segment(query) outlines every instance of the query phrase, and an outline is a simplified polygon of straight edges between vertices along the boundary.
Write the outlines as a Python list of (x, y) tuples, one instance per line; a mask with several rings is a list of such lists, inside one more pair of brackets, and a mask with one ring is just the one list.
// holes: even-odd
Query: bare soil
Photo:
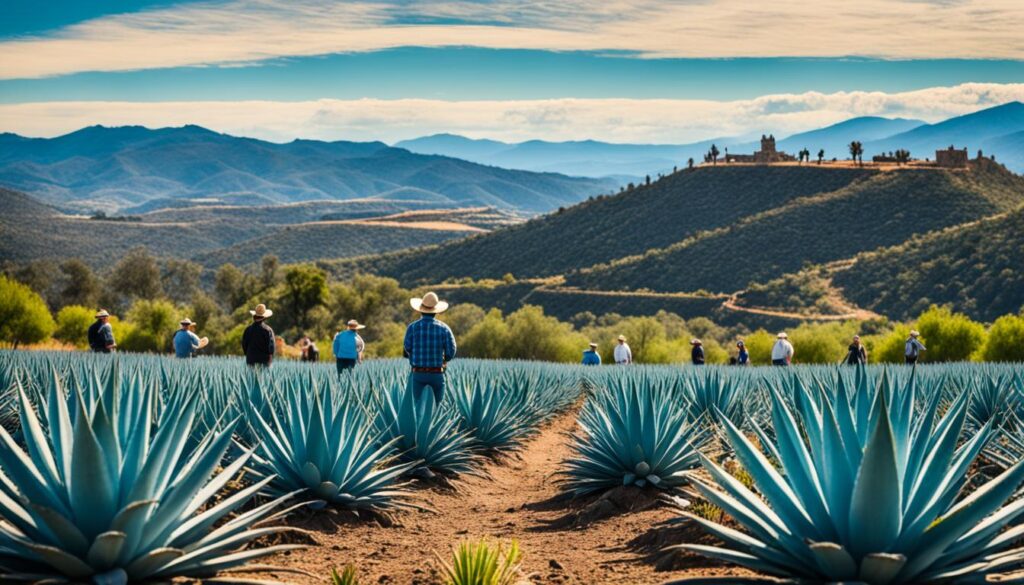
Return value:
[(524, 572), (531, 583), (593, 584), (616, 583), (635, 585), (662, 583), (677, 578), (718, 575), (747, 576), (751, 573), (691, 554), (663, 551), (665, 547), (685, 542), (710, 544), (714, 541), (693, 524), (668, 523), (679, 516), (653, 494), (633, 488), (620, 488), (598, 497), (572, 501), (561, 498), (556, 473), (571, 454), (567, 435), (575, 430), (576, 409), (554, 418), (514, 457), (488, 463), (484, 470), (488, 477), (462, 479), (456, 490), (435, 485), (418, 487), (418, 493), (431, 511), (402, 512), (390, 519), (357, 518), (349, 514), (326, 511), (308, 512), (292, 519), (290, 524), (311, 531), (311, 548), (271, 557), (266, 564), (306, 571), (318, 578), (285, 573), (270, 574), (279, 579), (296, 583), (326, 583), (332, 567), (355, 564), (362, 584), (425, 585), (441, 582), (437, 554), (448, 560), (452, 546), (461, 540), (486, 537), (505, 543), (516, 538), (522, 551)]

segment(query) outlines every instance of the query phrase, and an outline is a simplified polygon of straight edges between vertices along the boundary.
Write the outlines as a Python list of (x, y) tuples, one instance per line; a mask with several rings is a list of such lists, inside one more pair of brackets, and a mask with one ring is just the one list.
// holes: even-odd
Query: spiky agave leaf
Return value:
[(586, 403), (579, 417), (580, 432), (574, 435), (572, 443), (574, 453), (561, 472), (563, 489), (575, 496), (624, 485), (651, 486), (661, 488), (675, 487), (688, 482), (686, 471), (699, 466), (698, 450), (708, 442), (709, 432), (702, 423), (688, 421), (687, 408), (669, 406), (671, 392), (641, 383), (623, 385), (613, 391), (599, 392)]
[(411, 469), (416, 463), (395, 464), (389, 453), (393, 447), (390, 441), (381, 442), (379, 436), (360, 408), (354, 404), (341, 404), (332, 400), (328, 392), (291, 388), (283, 401), (284, 412), (280, 415), (271, 407), (269, 420), (252, 404), (246, 401), (246, 411), (252, 429), (261, 442), (253, 468), (257, 475), (271, 479), (266, 491), (276, 495), (302, 489), (307, 499), (323, 501), (353, 509), (382, 510), (408, 506), (409, 493), (400, 482), (400, 477)]
[(512, 389), (499, 388), (496, 384), (485, 382), (477, 382), (455, 387), (452, 393), (460, 419), (460, 427), (470, 433), (472, 445), (479, 450), (497, 452), (518, 449), (522, 441), (533, 432), (535, 418), (528, 407)]
[(517, 541), (513, 539), (507, 551), (499, 544), (493, 544), (486, 540), (474, 541), (463, 541), (453, 550), (451, 563), (440, 559), (446, 585), (513, 585), (520, 576), (521, 553)]
[(473, 452), (469, 432), (459, 428), (459, 419), (453, 411), (436, 404), (431, 392), (421, 392), (418, 399), (410, 384), (403, 385), (397, 384), (383, 390), (375, 421), (381, 440), (393, 448), (401, 459), (421, 468), (446, 474), (478, 474), (479, 457)]
[(777, 469), (732, 422), (726, 422), (726, 432), (739, 460), (755, 480), (756, 494), (705, 457), (702, 463), (715, 482), (710, 485), (695, 477), (694, 484), (707, 500), (723, 508), (746, 532), (689, 516), (726, 543), (722, 547), (680, 544), (684, 548), (766, 573), (813, 583), (856, 581), (872, 585), (944, 582), (981, 583), (1024, 555), (1024, 550), (1009, 548), (1024, 528), (1003, 529), (1024, 512), (1024, 499), (1004, 505), (1024, 478), (1024, 462), (1015, 465), (958, 502), (969, 468), (991, 434), (987, 425), (961, 442), (970, 397), (965, 393), (937, 420), (940, 393), (936, 392), (917, 409), (913, 379), (903, 388), (895, 386), (883, 375), (872, 394), (862, 386), (852, 398), (835, 392), (815, 397), (805, 390), (797, 397), (795, 412), (777, 392), (772, 397), (772, 420), (776, 437), (771, 448), (781, 469)]
[[(278, 527), (253, 528), (254, 524), (268, 517), (288, 497), (283, 497), (212, 528), (260, 489), (259, 483), (211, 506), (210, 499), (244, 466), (247, 456), (217, 473), (222, 455), (231, 440), (231, 429), (206, 437), (200, 447), (186, 457), (184, 447), (197, 413), (194, 393), (162, 413), (156, 432), (147, 415), (126, 426), (120, 417), (127, 414), (110, 405), (122, 403), (114, 383), (109, 392), (88, 398), (76, 387), (68, 399), (55, 377), (45, 401), (46, 427), (39, 420), (24, 391), (18, 390), (25, 448), (19, 448), (5, 431), (0, 430), (0, 513), (8, 522), (0, 524), (0, 580), (45, 579), (118, 583), (185, 576), (208, 576), (270, 553), (295, 547), (285, 546), (240, 550), (255, 538), (287, 529)], [(145, 410), (156, 398), (151, 388), (136, 398)]]

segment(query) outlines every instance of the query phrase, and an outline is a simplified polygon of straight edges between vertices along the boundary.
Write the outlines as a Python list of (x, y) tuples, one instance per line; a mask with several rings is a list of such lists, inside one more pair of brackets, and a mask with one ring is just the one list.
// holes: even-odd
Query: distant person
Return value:
[(195, 357), (195, 352), (208, 344), (208, 338), (200, 338), (195, 332), (196, 323), (187, 318), (180, 321), (181, 328), (175, 334), (173, 338), (173, 346), (176, 357), (184, 359)]
[(582, 365), (593, 366), (601, 365), (602, 361), (597, 349), (598, 345), (597, 343), (591, 342), (589, 345), (589, 349), (583, 352)]
[(867, 355), (866, 348), (862, 343), (859, 335), (855, 335), (852, 342), (848, 348), (848, 353), (844, 361), (848, 365), (863, 365), (867, 364)]
[(926, 348), (919, 339), (920, 333), (916, 330), (911, 330), (908, 338), (905, 344), (905, 364), (916, 364), (921, 353), (928, 350)]
[(445, 389), (445, 371), (448, 363), (455, 357), (457, 349), (454, 336), (450, 328), (444, 323), (436, 319), (436, 315), (445, 311), (449, 306), (447, 302), (441, 301), (435, 293), (429, 292), (421, 298), (414, 298), (410, 300), (411, 307), (421, 314), (420, 318), (409, 325), (404, 338), (404, 356), (409, 359), (411, 368), (410, 382), (413, 386), (414, 397), (419, 400), (426, 386), (431, 388), (436, 403), (442, 403)]
[(320, 356), (319, 350), (315, 342), (308, 336), (304, 336), (301, 345), (302, 348), (301, 361), (314, 363), (319, 362)]
[(705, 352), (702, 343), (700, 339), (695, 338), (691, 340), (691, 361), (693, 365), (705, 365)]
[(347, 322), (346, 329), (337, 333), (334, 338), (332, 345), (332, 350), (336, 360), (336, 367), (339, 375), (346, 371), (354, 368), (357, 363), (361, 363), (365, 346), (365, 342), (358, 333), (359, 330), (364, 329), (365, 325), (360, 324), (354, 319)]
[(619, 335), (617, 340), (618, 344), (615, 348), (613, 354), (616, 365), (628, 365), (632, 363), (633, 359), (630, 347), (627, 343), (627, 338), (623, 335)]
[(736, 357), (737, 361), (737, 365), (742, 366), (750, 366), (749, 353), (747, 349), (743, 340), (739, 340), (736, 344), (738, 349), (738, 353)]
[(773, 366), (790, 366), (794, 352), (793, 346), (788, 340), (788, 335), (784, 332), (780, 332), (777, 336), (777, 340), (773, 346), (771, 354)]
[(274, 331), (265, 323), (266, 319), (272, 316), (273, 312), (263, 304), (258, 304), (255, 309), (249, 311), (254, 321), (245, 330), (242, 337), (241, 345), (246, 358), (247, 365), (270, 367), (276, 348)]
[(88, 328), (87, 335), (89, 346), (92, 352), (101, 353), (112, 353), (116, 347), (115, 341), (108, 311), (101, 309), (96, 313), (95, 317), (96, 321)]

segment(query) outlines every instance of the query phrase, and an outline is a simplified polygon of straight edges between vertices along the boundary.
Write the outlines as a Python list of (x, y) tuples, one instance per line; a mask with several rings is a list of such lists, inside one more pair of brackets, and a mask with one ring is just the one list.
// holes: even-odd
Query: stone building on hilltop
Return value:
[(959, 149), (955, 149), (952, 144), (946, 149), (941, 149), (936, 151), (935, 160), (937, 166), (947, 168), (962, 168), (968, 166), (968, 155), (967, 148)]
[(762, 135), (761, 140), (761, 149), (751, 155), (741, 154), (726, 154), (726, 162), (752, 163), (755, 164), (766, 164), (782, 162), (795, 162), (797, 159), (793, 156), (776, 149), (776, 143), (773, 135)]

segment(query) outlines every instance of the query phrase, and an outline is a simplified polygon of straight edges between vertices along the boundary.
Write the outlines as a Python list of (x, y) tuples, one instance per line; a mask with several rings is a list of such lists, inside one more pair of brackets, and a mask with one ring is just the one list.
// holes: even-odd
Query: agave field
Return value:
[[(283, 362), (256, 372), (231, 359), (173, 360), (155, 356), (0, 351), (0, 582), (157, 582), (181, 578), (253, 583), (259, 571), (296, 583), (329, 582), (333, 569), (352, 563), (336, 580), (358, 584), (362, 559), (338, 545), (303, 558), (320, 541), (303, 530), (311, 516), (327, 511), (361, 519), (329, 535), (336, 543), (376, 536), (415, 543), (402, 551), (438, 568), (432, 573), (390, 576), (388, 583), (450, 583), (549, 582), (529, 558), (585, 546), (587, 526), (571, 526), (531, 551), (529, 543), (542, 528), (529, 525), (483, 536), (522, 535), (501, 555), (483, 543), (438, 542), (398, 532), (438, 513), (427, 500), (440, 489), (457, 501), (461, 485), (483, 485), (487, 495), (520, 490), (524, 507), (577, 509), (615, 493), (657, 501), (662, 519), (690, 528), (664, 550), (688, 562), (656, 572), (648, 566), (627, 581), (592, 572), (578, 582), (708, 582), (712, 573), (725, 582), (844, 583), (888, 584), (1024, 582), (1024, 422), (1024, 367), (1011, 365), (953, 364), (922, 367), (672, 368), (668, 367), (590, 368), (535, 363), (456, 360), (448, 373), (449, 390), (441, 405), (406, 388), (406, 363), (374, 360), (339, 378), (331, 367)], [(523, 452), (542, 441), (557, 467), (540, 478), (558, 494), (540, 503), (515, 478), (531, 470)], [(400, 520), (397, 529), (372, 524), (385, 517)], [(434, 554), (455, 547), (454, 561), (438, 560)], [(446, 525), (446, 535), (480, 533)], [(437, 525), (475, 518), (470, 512)], [(562, 420), (564, 435), (549, 430)]]

